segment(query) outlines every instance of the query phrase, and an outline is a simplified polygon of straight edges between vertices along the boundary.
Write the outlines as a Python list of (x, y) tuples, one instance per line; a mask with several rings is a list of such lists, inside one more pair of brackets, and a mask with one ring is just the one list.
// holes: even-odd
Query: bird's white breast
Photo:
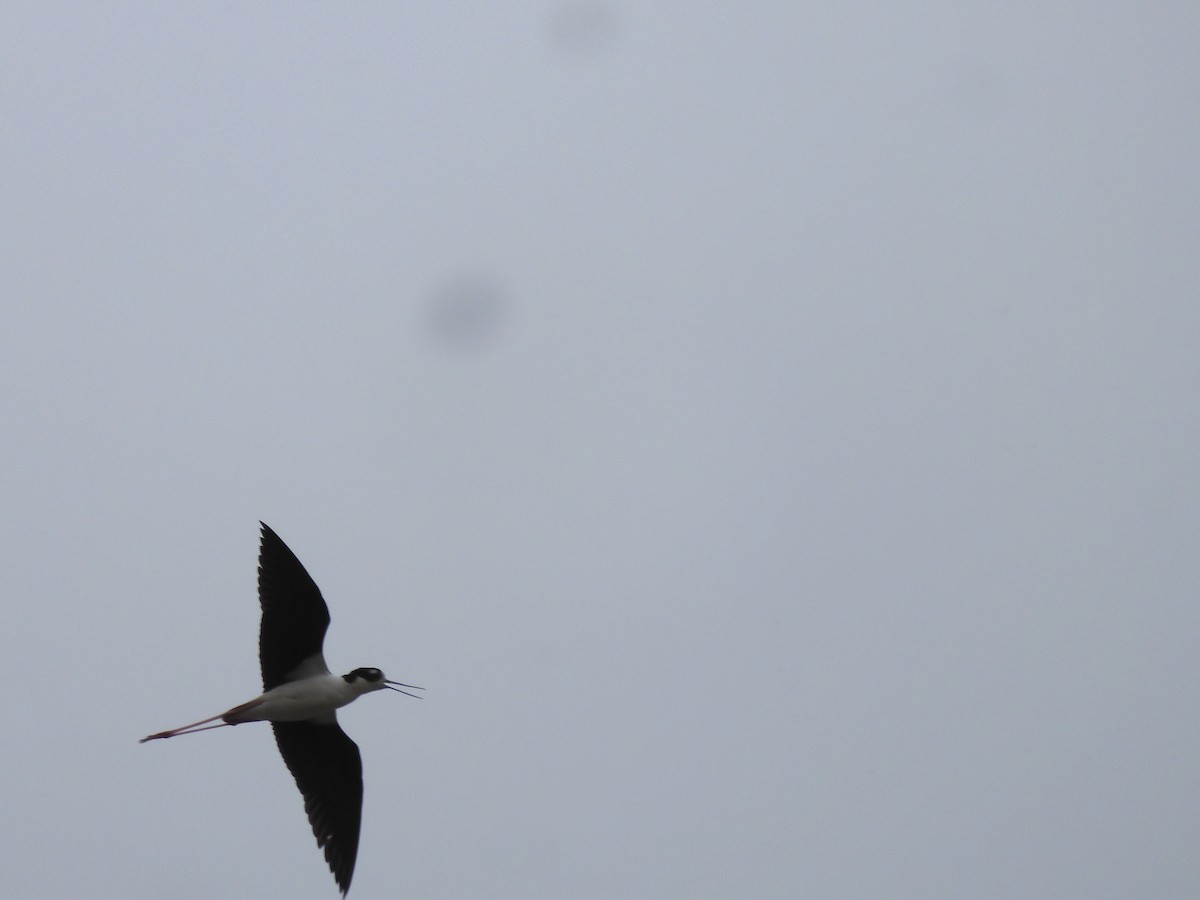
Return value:
[(259, 697), (260, 703), (245, 705), (253, 707), (226, 719), (240, 722), (268, 720), (273, 721), (302, 721), (326, 716), (357, 698), (361, 693), (342, 677), (330, 673), (283, 683)]

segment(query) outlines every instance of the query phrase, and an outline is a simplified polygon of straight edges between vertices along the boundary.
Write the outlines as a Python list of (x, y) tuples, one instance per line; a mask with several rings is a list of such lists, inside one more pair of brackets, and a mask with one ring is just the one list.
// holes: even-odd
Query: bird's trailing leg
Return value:
[(157, 739), (163, 739), (179, 735), (213, 729), (228, 725), (237, 724), (222, 721), (217, 724), (207, 724), (222, 719), (224, 713), (192, 724), (149, 735), (141, 739), (138, 743), (143, 743)]
[[(183, 734), (189, 734), (254, 720), (248, 716), (251, 711), (262, 705), (264, 699), (260, 697), (245, 703), (241, 704), (215, 716), (184, 726), (149, 735), (138, 742), (143, 743), (157, 739), (163, 739)], [(217, 721), (219, 724), (209, 724)]]

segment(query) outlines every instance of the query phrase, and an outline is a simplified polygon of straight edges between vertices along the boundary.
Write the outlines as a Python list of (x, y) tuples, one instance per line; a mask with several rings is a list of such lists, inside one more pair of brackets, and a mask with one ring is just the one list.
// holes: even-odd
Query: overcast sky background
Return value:
[(0, 330), (4, 740), (0, 894), (34, 898), (337, 897), (267, 726), (248, 726), (138, 747), (141, 735), (208, 716), (257, 693), (256, 521), (270, 523), (309, 568), (333, 609), (326, 657), (337, 672), (368, 664), (428, 689), (426, 701), (374, 694), (340, 714), (364, 754), (367, 805), (352, 898), (1191, 898), (1200, 894), (1199, 564), (1200, 8), (1194, 3), (739, 4), (537, 2), (510, 4), (8, 4), (0, 43), (3, 326)]

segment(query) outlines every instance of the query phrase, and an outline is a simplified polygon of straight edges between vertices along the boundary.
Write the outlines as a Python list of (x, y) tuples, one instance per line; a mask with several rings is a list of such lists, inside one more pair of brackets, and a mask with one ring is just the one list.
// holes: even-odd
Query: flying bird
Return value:
[(139, 743), (254, 721), (271, 721), (279, 751), (298, 785), (312, 830), (343, 896), (348, 892), (354, 870), (360, 833), (363, 791), (361, 758), (357, 745), (339, 726), (335, 711), (367, 693), (388, 689), (419, 698), (403, 689), (424, 690), (415, 686), (387, 680), (378, 668), (357, 668), (342, 676), (331, 674), (323, 655), (323, 640), (331, 619), (320, 590), (294, 554), (269, 526), (262, 522), (258, 575), (258, 593), (262, 612), (259, 647), (264, 693), (211, 718), (144, 737)]

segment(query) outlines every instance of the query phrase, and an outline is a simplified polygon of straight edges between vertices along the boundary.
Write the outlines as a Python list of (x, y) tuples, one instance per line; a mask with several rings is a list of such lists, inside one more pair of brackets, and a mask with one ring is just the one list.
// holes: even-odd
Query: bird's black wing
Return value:
[(278, 747), (304, 798), (305, 809), (319, 847), (323, 847), (326, 860), (343, 895), (349, 890), (355, 864), (360, 833), (363, 790), (361, 758), (357, 745), (336, 723), (301, 722), (272, 722)]
[(265, 692), (280, 685), (303, 663), (312, 660), (306, 675), (318, 674), (326, 669), (321, 655), (323, 642), (330, 618), (326, 604), (317, 586), (294, 554), (269, 526), (261, 522), (261, 538), (258, 572), (258, 589), (262, 615), (260, 630), (260, 660)]

